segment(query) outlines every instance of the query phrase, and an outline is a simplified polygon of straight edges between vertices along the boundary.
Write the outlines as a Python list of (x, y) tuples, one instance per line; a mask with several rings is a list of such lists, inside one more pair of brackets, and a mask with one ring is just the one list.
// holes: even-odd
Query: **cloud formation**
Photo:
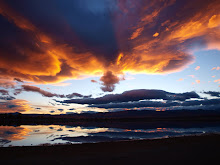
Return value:
[(8, 95), (8, 91), (3, 89), (0, 89), (0, 94), (4, 95)]
[(62, 103), (68, 103), (87, 104), (104, 104), (122, 102), (137, 101), (144, 100), (157, 99), (170, 100), (174, 100), (183, 101), (187, 99), (196, 98), (200, 98), (200, 97), (197, 93), (193, 92), (179, 93), (172, 93), (161, 90), (157, 90), (139, 89), (141, 90), (136, 90), (126, 91), (120, 94), (109, 94), (102, 97), (94, 98), (75, 99), (67, 100), (62, 101)]
[(114, 90), (115, 86), (115, 84), (119, 83), (120, 79), (110, 71), (107, 71), (100, 79), (100, 81), (104, 82), (102, 83), (103, 87), (100, 88), (105, 92), (112, 92)]
[(196, 83), (200, 84), (201, 81), (200, 80), (196, 80), (195, 79)]
[(24, 91), (29, 92), (35, 92), (40, 94), (45, 97), (52, 97), (67, 98), (79, 97), (88, 98), (92, 96), (85, 96), (78, 93), (72, 93), (67, 95), (52, 93), (44, 90), (38, 87), (34, 86), (27, 85), (23, 85), (21, 86), (22, 88), (15, 89), (15, 93), (14, 93), (15, 95), (19, 94)]
[(60, 101), (61, 103), (72, 104), (70, 103), (79, 104), (86, 104), (90, 108), (100, 108), (109, 109), (109, 111), (113, 111), (118, 109), (120, 110), (143, 109), (157, 109), (157, 108), (161, 109), (165, 108), (166, 109), (216, 109), (220, 108), (220, 92), (208, 91), (203, 93), (213, 96), (218, 97), (218, 98), (209, 99), (200, 97), (197, 93), (193, 92), (177, 93), (171, 93), (166, 91), (160, 90), (153, 90), (142, 89), (136, 90), (126, 91), (120, 94), (109, 94), (101, 97), (95, 98), (91, 98), (75, 99)]
[(31, 92), (35, 92), (39, 93), (43, 96), (48, 97), (54, 97), (55, 96), (63, 98), (64, 96), (65, 95), (60, 95), (49, 92), (46, 91), (41, 89), (38, 87), (27, 85), (22, 85), (22, 90), (24, 91)]
[(219, 84), (220, 84), (220, 79), (217, 79), (213, 81), (215, 82)]
[(97, 83), (97, 81), (92, 79), (91, 82), (93, 83)]
[(161, 101), (145, 101), (133, 102), (119, 103), (101, 104), (96, 104), (88, 106), (90, 107), (95, 107), (108, 109), (113, 108), (138, 108), (149, 107), (153, 108), (162, 107), (172, 108), (179, 107), (183, 109), (188, 107), (195, 106), (201, 106), (196, 108), (200, 109), (198, 108), (204, 108), (207, 106), (216, 106), (216, 105), (220, 106), (220, 99), (213, 99), (207, 100), (209, 99), (205, 99), (203, 100), (193, 100), (180, 102), (174, 101), (169, 101), (165, 102)]
[(211, 96), (220, 97), (220, 92), (212, 91), (208, 91), (203, 93), (208, 94)]
[[(134, 1), (130, 0), (120, 1), (99, 0), (92, 2), (86, 0), (78, 1), (67, 1), (63, 2), (56, 0), (29, 2), (18, 1), (14, 0), (10, 1), (0, 0), (0, 23), (1, 27), (0, 36), (0, 67), (1, 77), (18, 80), (31, 81), (41, 83), (50, 83), (61, 82), (68, 79), (76, 79), (88, 76), (99, 75), (105, 77), (107, 73), (114, 73), (115, 76), (126, 72), (152, 74), (162, 74), (176, 72), (183, 69), (194, 61), (192, 50), (194, 45), (208, 49), (219, 49), (220, 41), (219, 19), (220, 17), (220, 4), (218, 0), (196, 0), (192, 2), (188, 0), (180, 1), (169, 0), (165, 1), (158, 1), (142, 0)], [(103, 91), (110, 91), (114, 90), (114, 83), (109, 83), (103, 77)], [(112, 82), (118, 83), (117, 78)], [(29, 10), (23, 10), (24, 6)]]
[(220, 67), (214, 67), (210, 70), (220, 70)]
[(200, 66), (198, 66), (194, 69), (197, 70), (201, 69), (200, 68)]
[(11, 100), (16, 99), (14, 97), (10, 95), (8, 90), (2, 89), (0, 89), (0, 100)]
[(23, 84), (23, 81), (22, 80), (18, 78), (14, 78), (14, 80), (18, 82), (22, 82)]
[(0, 113), (11, 113), (20, 112), (18, 113), (26, 112), (32, 110), (33, 110), (28, 103), (28, 101), (20, 99), (15, 99), (11, 100), (7, 100), (2, 102), (0, 102)]
[(176, 81), (183, 81), (185, 79), (181, 78)]
[(0, 77), (0, 87), (5, 88), (14, 88), (16, 84), (15, 82), (9, 79), (1, 79)]

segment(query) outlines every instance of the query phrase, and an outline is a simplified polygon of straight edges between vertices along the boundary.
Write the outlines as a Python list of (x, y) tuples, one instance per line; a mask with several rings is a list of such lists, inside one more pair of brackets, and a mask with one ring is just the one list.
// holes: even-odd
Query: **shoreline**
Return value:
[(134, 140), (111, 142), (90, 143), (76, 144), (71, 144), (43, 146), (34, 146), (12, 147), (0, 147), (1, 162), (8, 164), (64, 164), (75, 163), (84, 164), (88, 163), (103, 164), (123, 163), (130, 164), (136, 163), (141, 164), (161, 164), (168, 163), (189, 164), (193, 163), (196, 164), (200, 163), (201, 164), (205, 163), (209, 164), (213, 161), (213, 164), (219, 160), (220, 148), (220, 134), (204, 134), (200, 135), (194, 135), (156, 139)]

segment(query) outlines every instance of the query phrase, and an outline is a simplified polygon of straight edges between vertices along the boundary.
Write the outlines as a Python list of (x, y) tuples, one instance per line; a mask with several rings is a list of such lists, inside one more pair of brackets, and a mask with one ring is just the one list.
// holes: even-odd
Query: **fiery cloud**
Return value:
[[(119, 82), (116, 80), (109, 84), (103, 79), (109, 71), (116, 76), (126, 72), (152, 74), (165, 74), (179, 71), (183, 69), (188, 65), (194, 62), (194, 58), (192, 54), (193, 45), (199, 45), (204, 48), (211, 49), (219, 49), (220, 41), (220, 4), (218, 0), (213, 0), (209, 1), (201, 0), (190, 1), (186, 0), (180, 2), (172, 0), (160, 1), (141, 0), (135, 1), (131, 0), (119, 1), (121, 0), (112, 1), (102, 0), (94, 2), (97, 8), (93, 8), (90, 1), (61, 2), (57, 1), (50, 4), (44, 1), (28, 2), (6, 1), (0, 0), (0, 23), (1, 27), (0, 36), (0, 67), (1, 77), (12, 79), (16, 76), (16, 81), (21, 80), (26, 80), (41, 83), (57, 83), (69, 79), (76, 79), (88, 76), (99, 75), (97, 76), (105, 75), (100, 79), (103, 81), (104, 91), (110, 91), (114, 90), (114, 84)], [(29, 10), (23, 10), (24, 6)], [(46, 8), (41, 8), (42, 4)]]
[(22, 112), (26, 112), (32, 110), (33, 110), (28, 103), (28, 101), (19, 99), (15, 99), (13, 100), (9, 100), (2, 102), (0, 102), (0, 113), (13, 113), (17, 112), (21, 113)]

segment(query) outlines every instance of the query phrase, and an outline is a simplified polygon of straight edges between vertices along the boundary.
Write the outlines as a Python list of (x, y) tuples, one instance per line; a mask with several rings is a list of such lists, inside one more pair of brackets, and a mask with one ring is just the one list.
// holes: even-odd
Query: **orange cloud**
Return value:
[(130, 40), (137, 38), (140, 34), (141, 36), (141, 32), (145, 29), (143, 27), (141, 28), (136, 29), (136, 30), (132, 35), (130, 39), (132, 39)]
[(220, 79), (218, 79), (216, 80), (213, 81), (220, 84)]
[[(19, 43), (14, 43), (17, 48), (17, 54), (14, 55), (13, 53), (5, 52), (4, 56), (0, 56), (0, 61), (2, 76), (6, 77), (18, 77), (26, 80), (38, 82), (43, 83), (48, 83), (59, 82), (68, 79), (75, 78), (79, 78), (83, 75), (93, 75), (103, 70), (103, 64), (94, 56), (90, 52), (80, 53), (75, 53), (75, 52), (73, 47), (69, 47), (64, 44), (56, 44), (51, 36), (47, 35), (34, 25), (30, 21), (26, 19), (18, 13), (14, 11), (8, 6), (1, 1), (0, 14), (6, 17), (11, 23), (20, 28), (24, 36), (27, 40), (32, 40), (33, 45), (19, 45)], [(21, 37), (20, 42), (24, 42)]]
[[(83, 19), (79, 23), (84, 22), (86, 26), (77, 31), (73, 24), (69, 22), (65, 19), (61, 21), (51, 19), (50, 30), (44, 30), (47, 29), (38, 23), (30, 16), (23, 14), (6, 3), (8, 1), (0, 1), (0, 14), (7, 20), (7, 25), (3, 29), (10, 30), (7, 26), (17, 30), (10, 31), (4, 37), (4, 42), (1, 42), (0, 68), (1, 76), (7, 79), (12, 79), (16, 78), (39, 83), (59, 83), (68, 79), (78, 79), (90, 76), (100, 76), (110, 70), (114, 76), (128, 72), (133, 73), (156, 74), (166, 74), (181, 71), (189, 65), (193, 63), (195, 59), (190, 50), (192, 45), (198, 41), (202, 41), (201, 47), (208, 49), (219, 48), (220, 42), (220, 32), (219, 28), (220, 12), (220, 4), (218, 0), (208, 1), (192, 1), (194, 2), (183, 1), (184, 7), (174, 0), (168, 1), (157, 1), (145, 2), (133, 1), (129, 3), (126, 1), (116, 1), (110, 3), (116, 3), (114, 9), (109, 9), (107, 15), (111, 15), (111, 19), (103, 21), (103, 24), (109, 20), (111, 23), (102, 27), (106, 27), (93, 33), (92, 28), (86, 29), (90, 25), (85, 23)], [(51, 24), (55, 27), (60, 25), (56, 34), (52, 33)], [(106, 34), (100, 32), (104, 29), (108, 29), (111, 24), (112, 27), (110, 32), (106, 30)], [(101, 42), (97, 36), (106, 35)], [(82, 38), (86, 36), (93, 36), (88, 39)], [(108, 43), (109, 36), (114, 38)], [(101, 19), (101, 21), (107, 18), (102, 15)], [(41, 21), (41, 24), (48, 23)], [(196, 71), (201, 67), (197, 66)], [(80, 24), (76, 21), (74, 24)]]
[(20, 112), (18, 113), (26, 112), (34, 109), (32, 108), (31, 107), (28, 103), (28, 101), (19, 99), (15, 99), (13, 100), (8, 100), (0, 103), (0, 113), (11, 113)]
[(201, 81), (200, 80), (196, 80), (196, 83), (200, 84)]
[[(161, 15), (159, 14), (166, 10), (166, 8), (175, 3), (174, 1), (166, 4), (153, 2), (150, 4), (143, 4), (143, 10), (137, 11), (138, 15), (140, 12), (140, 21), (134, 25), (134, 33), (139, 29), (144, 27), (144, 30), (134, 40), (130, 41), (133, 46), (132, 52), (124, 52), (124, 56), (121, 65), (121, 70), (125, 72), (158, 74), (170, 73), (182, 70), (183, 69), (194, 61), (194, 57), (190, 54), (188, 50), (188, 46), (190, 46), (189, 39), (196, 41), (196, 38), (201, 37), (208, 43), (212, 43), (210, 36), (213, 32), (207, 24), (210, 18), (215, 14), (219, 12), (217, 8), (219, 7), (219, 3), (215, 2), (208, 4), (209, 8), (204, 13), (203, 8), (205, 9), (207, 5), (207, 1), (203, 1), (202, 5), (198, 7), (196, 3), (187, 3), (186, 8), (195, 8), (194, 12), (191, 13), (184, 18), (181, 18), (181, 12), (179, 19), (173, 20), (168, 19), (161, 23), (160, 32), (160, 38), (154, 37), (153, 39), (148, 33), (153, 25), (152, 21)], [(129, 18), (133, 16), (132, 13), (131, 15), (121, 16), (119, 17), (119, 21), (123, 21), (123, 18), (130, 21), (130, 24), (135, 24), (134, 20)], [(148, 9), (153, 6), (157, 9), (148, 13)], [(123, 28), (123, 25), (120, 25), (119, 29)], [(119, 41), (122, 40), (123, 36), (122, 34)], [(157, 14), (150, 15), (155, 12)], [(155, 37), (159, 34), (155, 33)], [(125, 49), (122, 45), (121, 49)], [(216, 32), (220, 30), (215, 29)], [(126, 3), (124, 5), (126, 8)]]
[(185, 79), (181, 78), (176, 81), (183, 81)]
[(200, 66), (198, 66), (194, 69), (197, 70), (201, 69), (200, 68)]
[(213, 67), (212, 70), (220, 70), (220, 67)]
[(218, 27), (220, 24), (220, 15), (213, 15), (209, 20), (208, 27), (211, 28)]
[(157, 32), (152, 36), (155, 37), (159, 36), (159, 33)]

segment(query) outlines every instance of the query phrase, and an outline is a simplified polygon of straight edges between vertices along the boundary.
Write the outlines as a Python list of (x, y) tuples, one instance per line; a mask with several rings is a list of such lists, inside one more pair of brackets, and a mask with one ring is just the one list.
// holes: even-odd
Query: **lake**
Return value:
[(163, 124), (153, 123), (129, 123), (92, 123), (94, 124), (87, 123), (71, 125), (31, 125), (9, 126), (0, 126), (0, 147), (19, 146), (27, 146), (46, 145), (59, 144), (72, 143), (70, 144), (79, 143), (92, 143), (112, 141), (128, 140), (139, 139), (144, 139), (165, 138), (177, 136), (192, 135), (208, 133), (220, 133), (220, 126), (219, 122), (209, 123), (211, 122), (203, 123), (167, 123)]

